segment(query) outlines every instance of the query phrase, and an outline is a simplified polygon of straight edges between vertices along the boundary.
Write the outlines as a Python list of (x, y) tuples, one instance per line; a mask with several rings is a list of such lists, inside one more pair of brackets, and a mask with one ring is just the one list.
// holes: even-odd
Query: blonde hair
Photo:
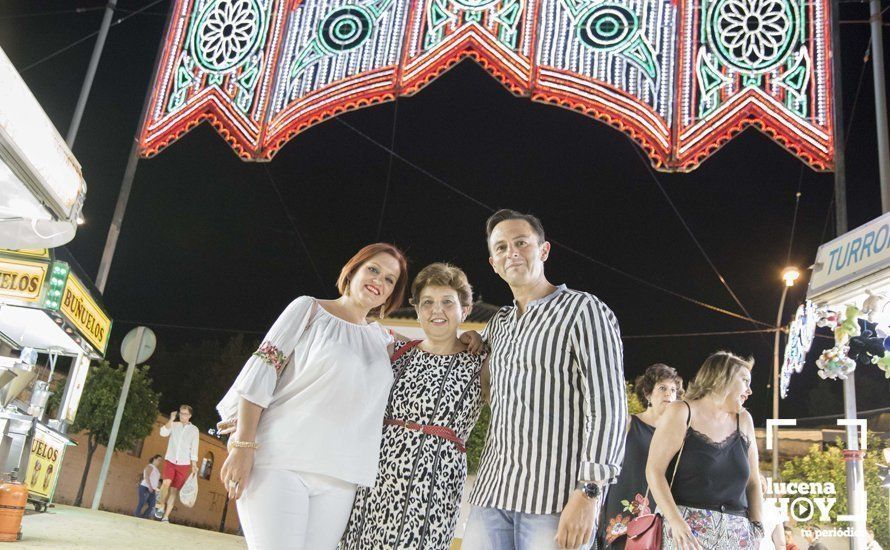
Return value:
[(694, 379), (690, 384), (685, 396), (686, 400), (697, 400), (709, 395), (721, 396), (726, 390), (736, 372), (742, 369), (752, 370), (754, 363), (753, 357), (746, 359), (727, 351), (717, 351), (708, 357), (699, 369)]
[(416, 306), (423, 289), (428, 286), (441, 286), (451, 288), (457, 292), (459, 303), (464, 307), (472, 306), (472, 288), (463, 270), (449, 263), (437, 262), (424, 267), (416, 276), (411, 285), (411, 304)]

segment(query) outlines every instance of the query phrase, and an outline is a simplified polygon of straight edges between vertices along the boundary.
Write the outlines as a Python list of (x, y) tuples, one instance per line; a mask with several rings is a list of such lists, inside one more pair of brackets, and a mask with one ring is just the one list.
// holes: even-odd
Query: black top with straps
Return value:
[[(695, 508), (713, 510), (731, 514), (747, 516), (748, 504), (746, 490), (750, 472), (747, 455), (750, 442), (740, 430), (738, 416), (736, 431), (720, 442), (715, 442), (709, 437), (689, 426), (685, 438), (685, 444), (672, 488), (672, 494), (677, 504)], [(668, 472), (673, 471), (676, 456), (668, 467)], [(691, 407), (684, 401), (688, 408), (691, 422)]]

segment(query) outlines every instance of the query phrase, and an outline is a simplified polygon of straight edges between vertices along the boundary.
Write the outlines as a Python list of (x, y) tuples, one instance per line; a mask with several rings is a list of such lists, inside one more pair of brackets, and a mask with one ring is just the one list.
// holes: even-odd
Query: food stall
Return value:
[[(42, 510), (52, 499), (65, 449), (71, 442), (64, 434), (74, 420), (91, 361), (103, 358), (108, 344), (112, 322), (88, 279), (77, 271), (76, 264), (66, 257), (63, 250), (0, 250), (0, 408), (0, 475), (18, 470), (17, 478), (29, 487), (29, 500)], [(56, 389), (63, 394), (55, 419), (45, 419), (45, 412), (59, 361), (67, 363), (68, 371), (64, 386)]]
[[(64, 452), (70, 441), (64, 433), (74, 418), (91, 360), (101, 358), (107, 346), (111, 322), (86, 277), (74, 274), (73, 262), (49, 250), (72, 241), (81, 218), (87, 188), (78, 162), (5, 53), (0, 49), (0, 478), (15, 472), (15, 477), (29, 486), (29, 497), (39, 509), (51, 502)], [(52, 391), (53, 378), (58, 360), (69, 369), (58, 417), (45, 422), (45, 410)]]
[(79, 222), (86, 193), (86, 185), (82, 176), (80, 165), (4, 52), (0, 49), (0, 247), (18, 249), (58, 247), (72, 240)]

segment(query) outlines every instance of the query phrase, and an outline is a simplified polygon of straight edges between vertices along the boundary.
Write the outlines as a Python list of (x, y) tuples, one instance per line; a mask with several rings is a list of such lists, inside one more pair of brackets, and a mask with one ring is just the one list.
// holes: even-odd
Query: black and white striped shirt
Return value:
[(561, 512), (578, 480), (613, 482), (619, 474), (624, 451), (627, 410), (622, 358), (623, 352), (617, 319), (610, 309), (592, 294), (568, 289), (563, 284), (552, 294), (529, 303), (524, 314), (517, 319), (515, 305), (501, 308), (484, 329), (483, 337), (492, 347), (489, 365), (491, 380), (491, 420), (477, 478), (470, 499), (473, 505), (534, 514), (552, 514)]

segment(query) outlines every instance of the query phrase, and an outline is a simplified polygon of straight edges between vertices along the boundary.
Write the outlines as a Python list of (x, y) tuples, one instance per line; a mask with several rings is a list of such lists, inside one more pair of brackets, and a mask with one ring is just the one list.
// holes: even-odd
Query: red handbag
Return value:
[[(664, 519), (660, 513), (637, 516), (627, 524), (625, 550), (661, 550), (662, 546), (663, 528)], [(685, 443), (685, 437), (680, 449), (669, 486), (672, 487), (673, 483)], [(687, 432), (691, 421), (691, 410), (687, 425)], [(648, 501), (649, 489), (648, 486), (645, 497)]]
[(663, 517), (659, 514), (645, 514), (635, 518), (627, 525), (625, 550), (660, 550), (662, 545), (662, 537)]

